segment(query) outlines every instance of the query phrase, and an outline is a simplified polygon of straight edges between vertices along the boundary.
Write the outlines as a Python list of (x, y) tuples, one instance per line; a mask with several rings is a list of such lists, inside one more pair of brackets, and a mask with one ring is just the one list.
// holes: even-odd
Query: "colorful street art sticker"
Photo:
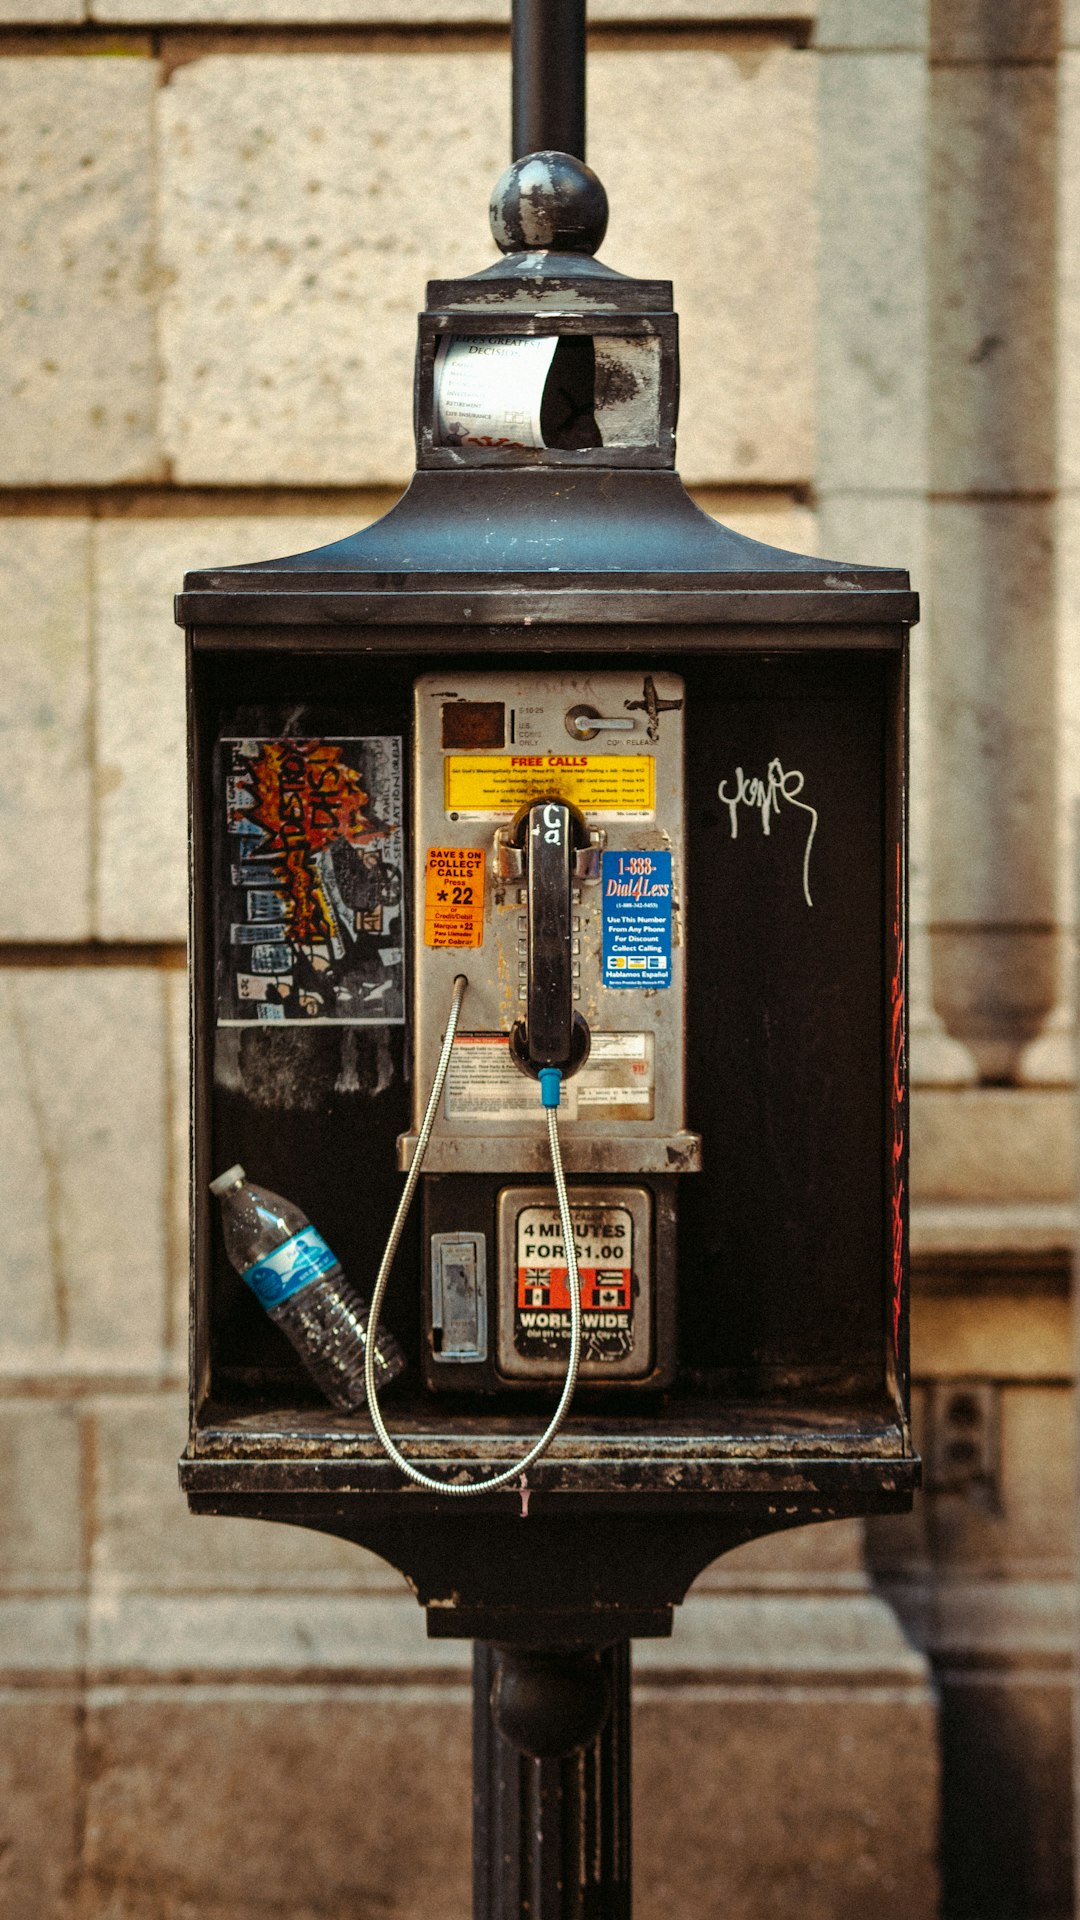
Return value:
[(318, 738), (226, 738), (219, 741), (222, 836), (219, 846), (219, 1024), (229, 1026), (290, 1022), (311, 1025), (382, 1025), (404, 1023), (404, 933), (402, 741), (396, 737)]

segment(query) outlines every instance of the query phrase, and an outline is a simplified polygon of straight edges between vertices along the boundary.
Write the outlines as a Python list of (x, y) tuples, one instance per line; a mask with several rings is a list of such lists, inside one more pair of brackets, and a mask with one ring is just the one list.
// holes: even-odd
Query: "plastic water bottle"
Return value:
[[(365, 1405), (364, 1355), (368, 1332), (367, 1304), (350, 1284), (334, 1254), (303, 1213), (292, 1203), (248, 1181), (243, 1168), (236, 1164), (209, 1184), (221, 1202), (224, 1239), (229, 1260), (271, 1317), (282, 1328), (317, 1384), (336, 1407), (348, 1411)], [(376, 1350), (376, 1377), (380, 1388), (399, 1374), (407, 1363), (393, 1335), (380, 1329)]]

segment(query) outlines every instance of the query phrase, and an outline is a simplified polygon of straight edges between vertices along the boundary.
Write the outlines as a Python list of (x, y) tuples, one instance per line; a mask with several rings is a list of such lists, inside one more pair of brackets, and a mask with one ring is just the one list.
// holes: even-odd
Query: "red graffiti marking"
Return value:
[(301, 945), (330, 937), (335, 930), (330, 908), (323, 895), (312, 856), (340, 837), (360, 841), (372, 828), (365, 811), (369, 799), (357, 770), (343, 762), (340, 746), (325, 741), (301, 742), (283, 740), (263, 742), (252, 765), (257, 800), (249, 816), (270, 836), (264, 852), (282, 857), (282, 883), (288, 904), (290, 938)]
[(890, 1035), (892, 1138), (891, 1159), (892, 1321), (894, 1351), (899, 1358), (900, 1330), (904, 1269), (904, 1189), (903, 1166), (905, 1139), (906, 1073), (906, 1042), (901, 850), (898, 844), (896, 852), (896, 885), (893, 929), (896, 966), (891, 979), (891, 1020)]

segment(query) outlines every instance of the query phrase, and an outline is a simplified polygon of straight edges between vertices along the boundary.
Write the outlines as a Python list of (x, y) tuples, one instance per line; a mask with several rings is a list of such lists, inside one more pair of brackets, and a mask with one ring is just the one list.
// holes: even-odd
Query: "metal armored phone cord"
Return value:
[(565, 1421), (575, 1389), (581, 1353), (581, 1315), (580, 1282), (572, 1222), (561, 1155), (556, 1115), (562, 1074), (556, 1069), (541, 1070), (541, 1095), (546, 1112), (550, 1153), (566, 1254), (571, 1308), (570, 1352), (563, 1389), (551, 1421), (539, 1440), (513, 1465), (481, 1481), (457, 1482), (437, 1479), (414, 1466), (399, 1451), (385, 1425), (378, 1404), (374, 1360), (378, 1323), (385, 1291), (441, 1099), (468, 977), (458, 974), (439, 1059), (416, 1146), (372, 1293), (365, 1353), (365, 1392), (374, 1430), (386, 1454), (409, 1479), (430, 1492), (459, 1498), (486, 1493), (514, 1483), (548, 1448)]

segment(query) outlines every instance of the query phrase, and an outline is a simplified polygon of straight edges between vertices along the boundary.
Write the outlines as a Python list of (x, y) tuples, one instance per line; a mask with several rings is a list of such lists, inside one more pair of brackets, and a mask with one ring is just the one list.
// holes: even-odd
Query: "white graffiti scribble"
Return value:
[(729, 791), (727, 778), (718, 784), (718, 796), (728, 809), (732, 840), (738, 838), (739, 810), (743, 806), (758, 814), (764, 836), (770, 836), (773, 821), (785, 804), (798, 808), (809, 816), (809, 826), (803, 854), (802, 873), (803, 894), (808, 906), (813, 904), (810, 889), (810, 856), (818, 824), (818, 811), (800, 796), (805, 785), (805, 775), (797, 769), (785, 771), (778, 757), (769, 761), (766, 778), (747, 778), (741, 765), (735, 770), (733, 791)]

